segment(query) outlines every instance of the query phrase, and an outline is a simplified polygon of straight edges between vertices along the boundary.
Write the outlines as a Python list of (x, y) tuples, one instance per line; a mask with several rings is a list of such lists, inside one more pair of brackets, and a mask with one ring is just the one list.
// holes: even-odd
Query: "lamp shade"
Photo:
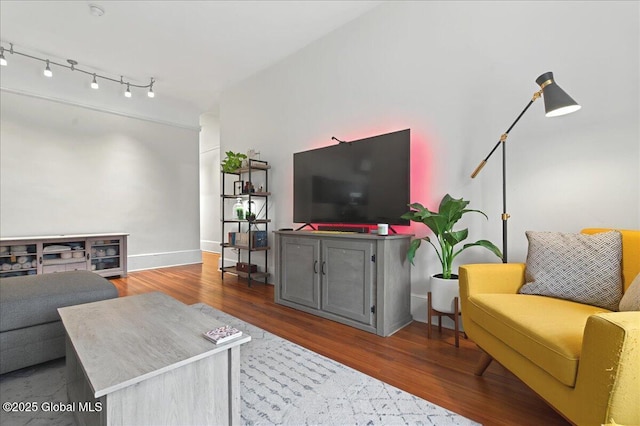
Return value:
[(580, 109), (582, 107), (555, 83), (552, 72), (546, 72), (537, 78), (536, 82), (542, 89), (545, 107), (545, 117), (551, 117), (560, 116), (574, 112)]

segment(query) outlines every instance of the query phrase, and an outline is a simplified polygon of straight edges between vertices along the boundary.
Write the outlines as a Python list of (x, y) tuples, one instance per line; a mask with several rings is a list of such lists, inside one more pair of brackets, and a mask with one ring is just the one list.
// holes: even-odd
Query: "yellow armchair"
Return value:
[[(598, 425), (612, 423), (623, 425), (640, 425), (640, 312), (611, 312), (604, 309), (570, 301), (535, 295), (518, 294), (518, 290), (525, 282), (525, 264), (485, 264), (465, 265), (460, 267), (460, 290), (463, 320), (466, 333), (487, 354), (480, 360), (476, 374), (481, 375), (493, 358), (505, 366), (567, 419), (576, 425)], [(623, 281), (625, 291), (640, 270), (640, 231), (623, 231)], [(585, 233), (601, 232), (605, 229), (588, 229)]]

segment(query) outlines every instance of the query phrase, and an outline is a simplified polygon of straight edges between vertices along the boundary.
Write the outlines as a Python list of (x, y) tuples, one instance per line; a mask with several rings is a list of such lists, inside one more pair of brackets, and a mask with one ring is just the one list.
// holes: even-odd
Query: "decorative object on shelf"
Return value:
[(245, 182), (243, 189), (242, 194), (247, 194), (255, 192), (255, 190), (253, 185), (251, 182), (247, 181), (248, 182)]
[(228, 241), (231, 246), (241, 247), (255, 249), (268, 247), (267, 232), (262, 230), (254, 230), (256, 231), (240, 232), (228, 232)]
[(242, 200), (242, 198), (237, 198), (235, 203), (233, 207), (233, 216), (234, 220), (244, 220), (245, 218), (245, 209)]
[(221, 164), (222, 171), (227, 173), (231, 173), (235, 172), (242, 167), (242, 161), (248, 157), (244, 154), (240, 153), (235, 153), (232, 151), (226, 151), (226, 157)]
[(250, 231), (250, 237), (251, 247), (256, 248), (264, 248), (268, 246), (267, 231), (261, 230), (257, 230), (255, 231)]
[(247, 273), (252, 272), (258, 272), (257, 265), (244, 262), (237, 262), (236, 265), (236, 269), (239, 271)]
[(502, 146), (502, 186), (503, 198), (502, 229), (503, 236), (502, 259), (504, 263), (507, 263), (507, 221), (510, 216), (507, 212), (506, 203), (506, 141), (509, 133), (519, 120), (533, 103), (542, 96), (544, 96), (545, 112), (545, 117), (554, 117), (568, 114), (578, 110), (582, 107), (574, 100), (555, 83), (552, 72), (546, 72), (538, 77), (536, 80), (541, 89), (535, 93), (527, 105), (508, 129), (501, 137), (489, 154), (484, 158), (471, 175), (471, 178), (475, 178), (491, 156), (501, 144)]
[(50, 65), (54, 65), (91, 76), (92, 80), (90, 85), (92, 89), (98, 89), (99, 85), (97, 79), (114, 82), (126, 87), (124, 94), (127, 97), (131, 97), (130, 87), (148, 89), (147, 96), (154, 99), (155, 95), (153, 88), (155, 80), (152, 76), (150, 79), (150, 83), (146, 85), (136, 84), (126, 80), (121, 75), (119, 80), (100, 74), (82, 69), (77, 67), (78, 61), (71, 59), (66, 60), (67, 64), (56, 62), (50, 59), (41, 58), (33, 55), (18, 51), (14, 47), (13, 43), (9, 43), (9, 47), (7, 50), (4, 46), (0, 46), (0, 65), (4, 66), (8, 66), (8, 62), (5, 56), (5, 52), (14, 55), (18, 55), (45, 63), (45, 68), (43, 72), (44, 76), (49, 77), (53, 77), (53, 72)]
[[(245, 218), (248, 220), (255, 220), (256, 216), (257, 210), (256, 202), (252, 200), (247, 200), (244, 202)], [(254, 219), (250, 219), (250, 216), (254, 217), (252, 218)]]
[(234, 195), (239, 195), (243, 194), (244, 186), (244, 181), (240, 180), (234, 182)]
[(476, 246), (485, 247), (501, 259), (502, 253), (494, 244), (487, 240), (479, 240), (473, 243), (464, 244), (462, 248), (455, 251), (455, 246), (463, 242), (468, 236), (468, 229), (457, 230), (452, 229), (465, 213), (476, 212), (488, 218), (482, 211), (466, 209), (470, 202), (461, 198), (456, 200), (447, 193), (441, 201), (437, 212), (431, 211), (419, 203), (412, 203), (410, 206), (412, 210), (404, 214), (402, 218), (424, 224), (433, 232), (437, 239), (438, 245), (437, 247), (428, 236), (412, 240), (407, 253), (407, 257), (412, 264), (414, 264), (415, 255), (422, 242), (426, 241), (434, 248), (442, 266), (442, 272), (431, 276), (430, 286), (431, 290), (428, 294), (428, 336), (431, 337), (431, 318), (433, 314), (438, 315), (439, 330), (441, 327), (441, 315), (450, 316), (454, 320), (456, 348), (458, 345), (460, 304), (459, 299), (458, 275), (452, 273), (452, 264), (457, 255), (468, 248)]
[(250, 164), (253, 167), (260, 168), (260, 166), (264, 163), (260, 161), (260, 152), (252, 148), (247, 151), (247, 157), (243, 162), (243, 167), (249, 167)]
[(247, 158), (250, 160), (260, 160), (260, 153), (259, 151), (255, 151), (255, 149), (249, 149), (247, 153)]

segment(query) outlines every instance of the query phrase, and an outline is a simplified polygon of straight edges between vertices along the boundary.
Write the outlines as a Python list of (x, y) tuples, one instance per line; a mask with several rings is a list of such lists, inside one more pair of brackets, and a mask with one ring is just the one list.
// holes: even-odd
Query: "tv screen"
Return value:
[(294, 153), (294, 223), (314, 223), (369, 224), (386, 223), (394, 225), (408, 225), (409, 221), (399, 218), (409, 210), (410, 196), (410, 129), (400, 131), (302, 152)]

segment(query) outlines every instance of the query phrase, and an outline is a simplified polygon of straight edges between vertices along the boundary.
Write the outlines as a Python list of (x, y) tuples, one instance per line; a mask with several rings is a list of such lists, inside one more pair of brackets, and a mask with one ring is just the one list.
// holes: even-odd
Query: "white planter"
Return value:
[(458, 279), (447, 279), (439, 278), (435, 276), (431, 276), (430, 284), (431, 286), (432, 308), (437, 311), (444, 313), (456, 313), (454, 302), (454, 298), (458, 297), (458, 313), (460, 310), (459, 285)]

